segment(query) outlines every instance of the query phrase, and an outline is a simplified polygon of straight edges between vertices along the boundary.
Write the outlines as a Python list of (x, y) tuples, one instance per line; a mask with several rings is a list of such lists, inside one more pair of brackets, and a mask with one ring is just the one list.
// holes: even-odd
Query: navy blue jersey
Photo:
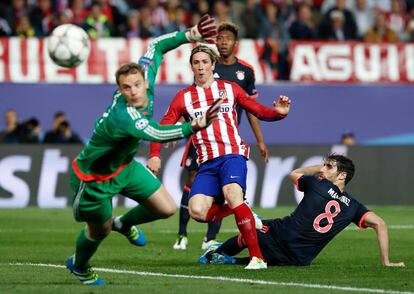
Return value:
[(288, 258), (288, 264), (309, 265), (312, 261), (327, 244), (340, 232), (344, 229), (352, 222), (364, 229), (363, 223), (368, 211), (366, 207), (346, 192), (341, 192), (338, 187), (327, 180), (305, 175), (298, 179), (297, 186), (299, 190), (304, 192), (304, 197), (292, 214), (282, 219), (275, 220), (270, 226), (273, 237), (278, 245)]
[[(230, 65), (222, 64), (218, 62), (215, 65), (214, 78), (218, 79), (225, 80), (237, 83), (248, 95), (254, 97), (257, 95), (257, 91), (255, 87), (255, 76), (253, 67), (245, 61), (236, 58), (236, 62)], [(240, 125), (240, 121), (242, 112), (242, 108), (238, 107), (237, 111), (238, 117), (238, 122)]]

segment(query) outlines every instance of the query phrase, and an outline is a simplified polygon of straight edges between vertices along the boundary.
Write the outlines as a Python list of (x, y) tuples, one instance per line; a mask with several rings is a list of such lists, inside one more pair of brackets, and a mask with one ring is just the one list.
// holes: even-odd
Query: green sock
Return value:
[(130, 228), (131, 226), (146, 223), (161, 218), (155, 213), (150, 211), (141, 205), (137, 205), (137, 206), (133, 208), (119, 218), (122, 223), (122, 230), (125, 230)]
[(87, 237), (85, 228), (83, 228), (80, 233), (77, 240), (76, 244), (75, 263), (75, 267), (81, 270), (83, 270), (89, 267), (89, 261), (92, 256), (97, 250), (98, 247), (102, 240), (91, 240), (91, 239)]

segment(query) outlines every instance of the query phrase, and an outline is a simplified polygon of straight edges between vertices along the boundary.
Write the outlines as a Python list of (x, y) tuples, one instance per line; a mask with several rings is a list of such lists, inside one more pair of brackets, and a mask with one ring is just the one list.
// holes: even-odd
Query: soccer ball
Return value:
[(81, 27), (71, 24), (64, 24), (55, 28), (52, 32), (47, 41), (48, 52), (51, 59), (58, 65), (67, 68), (72, 68), (77, 66), (87, 59), (90, 52), (90, 42), (87, 34)]

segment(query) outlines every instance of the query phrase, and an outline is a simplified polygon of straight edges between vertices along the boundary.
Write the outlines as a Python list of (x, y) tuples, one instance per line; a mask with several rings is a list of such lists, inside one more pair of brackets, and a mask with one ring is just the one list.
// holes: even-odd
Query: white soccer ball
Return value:
[(90, 41), (88, 35), (81, 27), (71, 24), (64, 24), (55, 28), (52, 32), (47, 41), (48, 51), (50, 58), (58, 65), (67, 68), (72, 68), (77, 66), (83, 62), (88, 58), (90, 51)]

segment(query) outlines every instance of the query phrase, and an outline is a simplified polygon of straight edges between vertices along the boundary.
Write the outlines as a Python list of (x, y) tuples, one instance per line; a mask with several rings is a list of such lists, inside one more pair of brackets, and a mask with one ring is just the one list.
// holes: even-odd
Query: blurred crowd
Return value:
[(219, 21), (232, 21), (240, 27), (240, 38), (251, 38), (263, 41), (262, 57), (278, 74), (280, 79), (287, 79), (288, 72), (287, 65), (288, 44), (290, 40), (358, 40), (370, 42), (414, 42), (414, 0), (232, 0), (199, 0), (94, 0), (0, 0), (0, 36), (42, 37), (48, 35), (58, 24), (71, 23), (84, 27), (92, 39), (107, 37), (133, 37), (148, 38), (179, 30), (183, 30), (196, 24), (202, 14), (209, 13)]
[(15, 109), (9, 109), (4, 114), (4, 118), (5, 128), (0, 131), (0, 143), (14, 144), (15, 143), (39, 143), (52, 144), (83, 143), (83, 142), (79, 135), (72, 130), (70, 126), (66, 113), (60, 111), (55, 113), (53, 119), (53, 128), (43, 133), (38, 118), (33, 117), (21, 122)]

